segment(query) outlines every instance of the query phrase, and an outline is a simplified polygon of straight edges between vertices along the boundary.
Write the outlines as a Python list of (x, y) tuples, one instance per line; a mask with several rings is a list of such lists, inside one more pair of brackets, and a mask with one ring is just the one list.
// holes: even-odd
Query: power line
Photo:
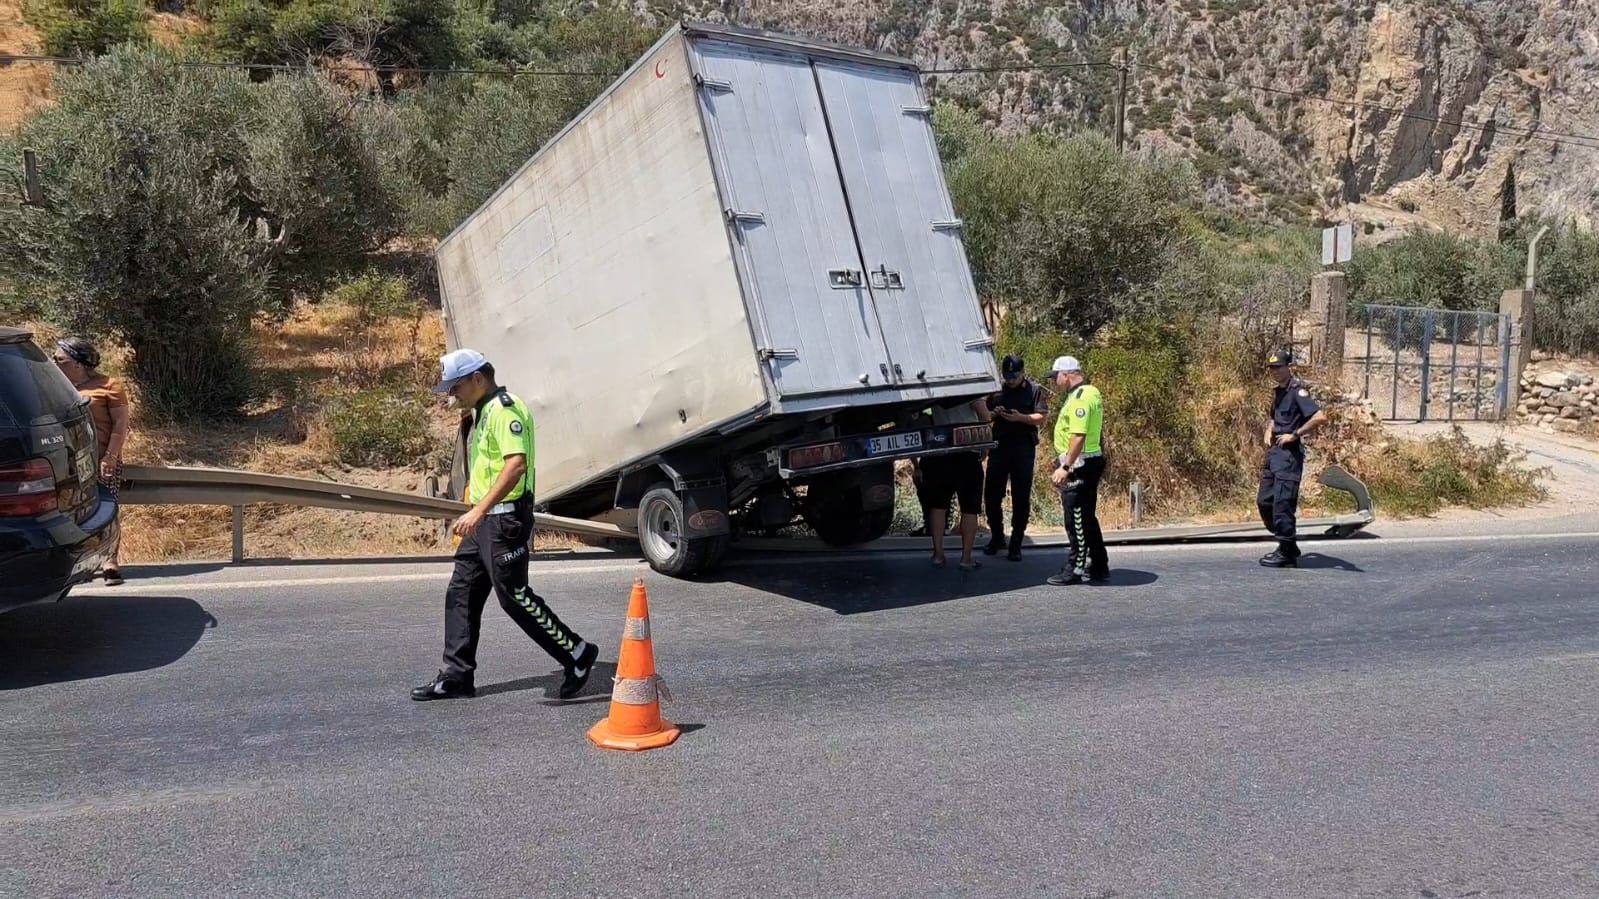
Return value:
[[(1485, 123), (1446, 119), (1371, 102), (1338, 99), (1320, 94), (1314, 94), (1231, 80), (1201, 73), (1179, 71), (1136, 63), (1135, 67), (1171, 77), (1194, 78), (1243, 90), (1253, 90), (1341, 107), (1383, 112), (1403, 118), (1460, 128), (1484, 131), (1502, 131), (1554, 144), (1599, 149), (1599, 136), (1576, 133), (1547, 131), (1537, 127), (1530, 128), (1495, 120)], [(1589, 143), (1573, 143), (1573, 140)]]
[[(621, 73), (598, 71), (458, 68), (421, 67), (390, 65), (357, 66), (353, 65), (301, 65), (278, 63), (256, 63), (197, 60), (176, 60), (173, 64), (189, 68), (215, 68), (294, 73), (309, 70), (394, 74), (525, 76), (572, 77), (597, 77), (614, 78)], [(18, 63), (35, 63), (62, 66), (81, 66), (93, 60), (85, 58), (0, 53), (0, 67)]]
[[(1193, 78), (1242, 90), (1251, 90), (1352, 109), (1357, 108), (1445, 126), (1481, 131), (1496, 130), (1559, 146), (1599, 149), (1599, 135), (1552, 131), (1538, 127), (1527, 127), (1495, 120), (1485, 123), (1446, 119), (1371, 102), (1350, 100), (1233, 80), (1196, 72), (1174, 70), (1135, 62), (1128, 66), (1172, 77)], [(358, 66), (346, 65), (304, 65), (197, 60), (177, 60), (176, 65), (193, 68), (218, 68), (254, 71), (293, 73), (313, 68), (322, 71), (382, 74), (455, 75), (525, 77), (615, 78), (621, 73), (571, 70), (452, 68), (387, 65)], [(1068, 70), (1105, 68), (1118, 69), (1117, 63), (1097, 60), (952, 67), (922, 70), (923, 75), (989, 74), (1055, 71), (1080, 84), (1099, 87), (1070, 75)], [(80, 66), (92, 60), (83, 58), (25, 54), (0, 53), (0, 68), (17, 63), (32, 63), (62, 66)]]
[(1100, 61), (1085, 61), (1083, 62), (1055, 63), (1028, 63), (1009, 65), (956, 67), (937, 69), (923, 69), (920, 74), (927, 75), (996, 73), (1073, 69), (1103, 67), (1113, 67), (1112, 63)]

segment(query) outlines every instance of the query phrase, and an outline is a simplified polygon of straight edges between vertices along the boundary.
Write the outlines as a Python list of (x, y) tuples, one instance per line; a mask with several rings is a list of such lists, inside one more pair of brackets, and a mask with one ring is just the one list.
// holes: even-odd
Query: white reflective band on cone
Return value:
[(638, 618), (628, 617), (624, 629), (624, 639), (644, 640), (650, 638), (650, 627), (648, 618)]
[(657, 678), (652, 676), (643, 678), (614, 678), (612, 701), (630, 705), (647, 705), (658, 701)]

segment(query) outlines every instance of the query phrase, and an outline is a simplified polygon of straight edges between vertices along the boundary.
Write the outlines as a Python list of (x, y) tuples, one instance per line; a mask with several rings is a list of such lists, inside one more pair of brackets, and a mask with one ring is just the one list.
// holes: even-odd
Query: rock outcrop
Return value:
[[(670, 10), (897, 52), (934, 67), (1109, 58), (1124, 47), (1134, 62), (1127, 120), (1135, 145), (1179, 149), (1194, 157), (1213, 194), (1288, 220), (1333, 216), (1349, 204), (1360, 204), (1367, 216), (1385, 206), (1442, 227), (1488, 234), (1497, 227), (1507, 175), (1521, 207), (1599, 225), (1599, 138), (1599, 114), (1599, 3), (1594, 0), (994, 0), (727, 0), (690, 3)], [(977, 107), (1001, 127), (1108, 127), (1114, 100), (1114, 71), (1094, 70), (949, 75), (936, 80), (938, 93)]]

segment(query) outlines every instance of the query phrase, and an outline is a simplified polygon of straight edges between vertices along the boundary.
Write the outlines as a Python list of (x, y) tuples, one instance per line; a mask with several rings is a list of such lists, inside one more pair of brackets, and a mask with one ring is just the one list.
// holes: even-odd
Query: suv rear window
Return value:
[(31, 342), (0, 343), (0, 424), (20, 426), (42, 423), (40, 419), (61, 421), (72, 417), (76, 412), (81, 396), (49, 357)]

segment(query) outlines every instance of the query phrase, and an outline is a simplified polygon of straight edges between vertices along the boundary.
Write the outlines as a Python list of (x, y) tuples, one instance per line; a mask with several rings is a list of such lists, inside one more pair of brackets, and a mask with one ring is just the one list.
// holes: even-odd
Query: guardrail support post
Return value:
[(232, 508), (232, 561), (236, 564), (241, 563), (245, 560), (244, 549), (244, 506), (235, 504)]

